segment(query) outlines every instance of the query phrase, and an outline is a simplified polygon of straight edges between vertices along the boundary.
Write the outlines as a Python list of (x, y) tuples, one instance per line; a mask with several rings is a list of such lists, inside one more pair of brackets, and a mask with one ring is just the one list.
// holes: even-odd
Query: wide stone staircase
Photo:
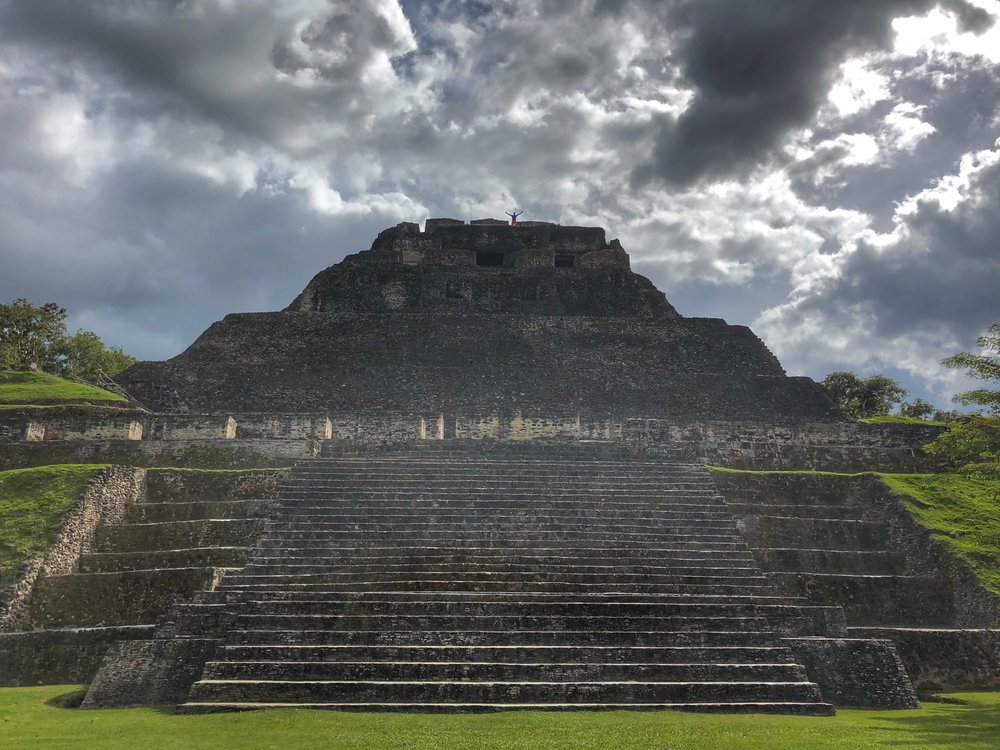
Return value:
[(176, 608), (169, 627), (177, 637), (222, 636), (222, 643), (180, 710), (194, 712), (285, 706), (350, 710), (471, 711), (515, 709), (678, 709), (829, 714), (833, 710), (779, 639), (784, 635), (842, 635), (844, 618), (839, 608), (806, 606), (799, 600), (776, 593), (756, 565), (710, 477), (701, 467), (652, 457), (632, 457), (615, 447), (532, 446), (493, 452), (467, 449), (446, 445), (304, 461), (289, 474), (272, 524), (247, 566), (193, 603)]

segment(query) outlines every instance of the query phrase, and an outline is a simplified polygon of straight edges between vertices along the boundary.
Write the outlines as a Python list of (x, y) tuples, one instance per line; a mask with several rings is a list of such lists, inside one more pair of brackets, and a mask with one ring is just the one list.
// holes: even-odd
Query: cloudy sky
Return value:
[(432, 217), (498, 217), (515, 205), (527, 218), (607, 227), (632, 255), (634, 269), (654, 280), (682, 314), (752, 325), (792, 373), (820, 378), (833, 369), (888, 373), (942, 406), (967, 383), (936, 364), (945, 355), (967, 348), (1000, 314), (1000, 0), (196, 0), (0, 0), (0, 300), (57, 301), (71, 310), (71, 321), (142, 358), (163, 359), (179, 353), (208, 325), (229, 312), (281, 309), (321, 269), (362, 248), (385, 226)]

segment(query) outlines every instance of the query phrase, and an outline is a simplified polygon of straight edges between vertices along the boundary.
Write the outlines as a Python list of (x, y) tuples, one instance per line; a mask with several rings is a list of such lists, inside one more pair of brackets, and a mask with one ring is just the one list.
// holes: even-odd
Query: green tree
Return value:
[(24, 369), (34, 363), (43, 370), (54, 374), (77, 377), (88, 381), (98, 381), (101, 375), (114, 376), (134, 364), (136, 360), (117, 347), (108, 348), (96, 333), (81, 330), (71, 336), (67, 335), (65, 323), (67, 311), (54, 303), (36, 306), (24, 299), (17, 299), (7, 305), (0, 304), (0, 369)]
[(961, 472), (987, 476), (1000, 476), (1000, 416), (966, 415), (961, 419), (950, 424), (947, 430), (934, 441), (924, 446), (924, 450), (933, 455), (944, 456), (960, 467)]
[[(961, 352), (943, 360), (942, 364), (949, 368), (965, 370), (967, 375), (976, 379), (1000, 383), (1000, 323), (993, 323), (988, 329), (987, 334), (977, 339), (977, 346), (985, 353), (979, 354)], [(991, 413), (1000, 415), (1000, 390), (978, 389), (958, 394), (952, 399), (963, 406), (976, 405), (987, 408)]]
[(73, 336), (65, 337), (60, 346), (61, 362), (61, 374), (69, 375), (93, 382), (99, 381), (102, 375), (113, 377), (134, 364), (136, 360), (122, 351), (120, 347), (107, 348), (102, 340), (96, 333), (80, 330)]
[(919, 397), (910, 402), (903, 402), (899, 408), (899, 416), (921, 419), (929, 419), (936, 411), (936, 407), (927, 401)]
[(17, 369), (26, 368), (33, 363), (46, 370), (52, 371), (59, 368), (59, 347), (66, 334), (65, 320), (67, 311), (54, 303), (47, 303), (37, 308), (25, 299), (17, 299), (9, 304), (0, 304), (0, 367)]
[(906, 397), (907, 391), (895, 381), (883, 375), (876, 375), (863, 379), (849, 371), (836, 371), (828, 375), (822, 382), (832, 399), (849, 415), (858, 419), (888, 415), (892, 409)]

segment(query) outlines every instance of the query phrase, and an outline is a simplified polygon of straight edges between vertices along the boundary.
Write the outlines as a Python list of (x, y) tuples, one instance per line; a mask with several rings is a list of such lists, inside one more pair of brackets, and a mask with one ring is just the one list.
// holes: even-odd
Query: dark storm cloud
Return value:
[[(1000, 319), (1000, 246), (1000, 156), (993, 150), (965, 158), (961, 171), (942, 186), (927, 192), (901, 212), (895, 237), (889, 242), (862, 241), (855, 250), (839, 260), (836, 272), (789, 304), (763, 315), (760, 328), (780, 342), (786, 342), (783, 353), (808, 363), (836, 362), (839, 355), (868, 369), (895, 366), (931, 379), (943, 375), (935, 366), (940, 359), (960, 348), (968, 348), (988, 325)], [(850, 351), (840, 352), (816, 344), (840, 340)]]
[(948, 326), (959, 340), (972, 341), (987, 325), (1000, 319), (1000, 172), (1000, 164), (994, 164), (975, 174), (968, 189), (970, 198), (949, 211), (933, 200), (920, 201), (917, 210), (905, 219), (906, 235), (887, 249), (877, 249), (864, 243), (851, 255), (840, 276), (823, 295), (810, 300), (805, 307), (834, 303), (847, 305), (866, 304), (876, 310), (875, 335), (888, 339), (908, 334), (932, 324)]
[[(931, 58), (924, 54), (906, 62), (892, 60), (873, 66), (874, 70), (891, 77), (891, 98), (864, 112), (815, 131), (814, 140), (821, 142), (831, 138), (831, 145), (818, 149), (811, 158), (788, 166), (797, 193), (810, 202), (865, 211), (874, 218), (876, 228), (889, 232), (896, 205), (902, 197), (915, 194), (930, 185), (937, 178), (952, 171), (965, 153), (991, 147), (998, 136), (996, 123), (1000, 115), (1000, 79), (990, 61), (955, 54), (937, 55)], [(884, 119), (899, 101), (919, 103), (921, 120), (934, 128), (914, 149), (888, 155), (872, 164), (839, 167), (834, 181), (816, 180), (826, 167), (836, 167), (846, 154), (847, 148), (833, 141), (838, 133), (867, 133), (877, 137), (885, 128)]]
[[(838, 310), (863, 304), (885, 316), (865, 330), (849, 321), (851, 350), (871, 361), (920, 309), (892, 310), (879, 293), (913, 294), (931, 275), (913, 240), (954, 245), (956, 279), (966, 267), (991, 280), (970, 248), (986, 234), (960, 233), (931, 202), (910, 218), (910, 235), (898, 237), (891, 253), (863, 245), (853, 258), (839, 254), (875, 229), (889, 232), (895, 204), (954, 172), (963, 153), (992, 144), (999, 91), (995, 70), (962, 54), (905, 59), (894, 51), (867, 60), (892, 80), (887, 100), (847, 117), (831, 116), (827, 96), (844, 60), (889, 46), (893, 18), (934, 7), (934, 0), (495, 0), (360, 0), (0, 0), (0, 300), (21, 296), (68, 305), (80, 324), (144, 357), (172, 356), (228, 311), (282, 309), (315, 272), (366, 246), (383, 227), (432, 215), (499, 216), (515, 203), (537, 219), (604, 225), (625, 243), (639, 271), (655, 279), (683, 312), (721, 316), (743, 324), (785, 299), (768, 342), (777, 349), (806, 315), (830, 321)], [(912, 152), (890, 146), (873, 165), (850, 163), (853, 136), (879, 137), (887, 114), (908, 101), (938, 131)], [(960, 0), (941, 0), (963, 27), (982, 33), (992, 18)], [(810, 355), (786, 347), (788, 369), (800, 372)], [(977, 290), (953, 317), (969, 322), (981, 293)], [(640, 186), (628, 179), (636, 170), (649, 178)], [(948, 331), (965, 331), (972, 323), (952, 322)]]
[[(407, 46), (385, 17), (363, 0), (318, 1), (306, 24), (299, 26), (300, 17), (281, 15), (282, 3), (247, 2), (234, 5), (215, 2), (200, 3), (196, 14), (189, 3), (176, 0), (10, 0), (0, 7), (0, 40), (24, 42), (28, 40), (52, 50), (68, 68), (76, 66), (81, 59), (102, 65), (105, 72), (120, 79), (148, 109), (208, 119), (232, 134), (295, 148), (289, 130), (301, 113), (338, 115), (344, 123), (359, 116), (367, 103), (361, 79), (366, 67), (382, 52), (403, 53)], [(273, 74), (311, 71), (320, 85), (303, 87)]]
[[(881, 0), (877, 2), (831, 2), (827, 0), (763, 0), (751, 3), (740, 0), (680, 0), (672, 5), (666, 17), (670, 25), (684, 32), (678, 55), (680, 66), (697, 92), (693, 103), (679, 118), (663, 120), (651, 162), (637, 169), (635, 175), (640, 182), (655, 178), (683, 187), (706, 177), (737, 176), (769, 159), (791, 130), (808, 125), (825, 99), (840, 65), (849, 55), (885, 48), (891, 39), (891, 24), (896, 17), (923, 12), (936, 5), (932, 0)], [(962, 0), (947, 3), (980, 29), (991, 22)]]

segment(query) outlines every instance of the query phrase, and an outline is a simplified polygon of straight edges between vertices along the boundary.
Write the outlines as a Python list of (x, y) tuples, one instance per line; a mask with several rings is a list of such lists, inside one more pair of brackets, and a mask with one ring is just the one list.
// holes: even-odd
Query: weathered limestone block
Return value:
[(324, 414), (240, 414), (236, 415), (237, 425), (236, 437), (243, 439), (251, 438), (258, 439), (329, 440), (333, 435), (333, 428), (329, 417)]
[(792, 638), (781, 640), (805, 667), (810, 679), (818, 684), (825, 700), (838, 707), (874, 709), (908, 709), (920, 707), (917, 697), (903, 664), (891, 640), (815, 638)]
[(108, 649), (119, 642), (152, 636), (153, 625), (99, 628), (80, 628), (7, 633), (0, 633), (0, 686), (11, 687), (88, 683), (94, 678)]
[(1000, 629), (933, 629), (908, 627), (904, 628), (851, 628), (850, 633), (854, 637), (888, 639), (894, 643), (907, 672), (917, 689), (930, 691), (983, 689), (994, 690), (1000, 687)]
[(215, 639), (186, 638), (129, 641), (117, 644), (108, 651), (85, 697), (82, 708), (105, 708), (168, 705), (176, 705), (184, 701), (191, 686), (200, 676), (205, 662), (213, 658), (217, 651), (219, 641)]
[(154, 622), (178, 600), (190, 597), (193, 592), (214, 590), (221, 578), (223, 570), (214, 568), (175, 568), (162, 570), (147, 570), (107, 573), (63, 575), (42, 578), (37, 585), (32, 599), (31, 618), (35, 627), (52, 628), (75, 627), (96, 627), (149, 624)]
[(150, 439), (169, 441), (186, 440), (227, 440), (234, 439), (237, 435), (237, 422), (231, 415), (171, 415), (160, 416), (153, 420)]

